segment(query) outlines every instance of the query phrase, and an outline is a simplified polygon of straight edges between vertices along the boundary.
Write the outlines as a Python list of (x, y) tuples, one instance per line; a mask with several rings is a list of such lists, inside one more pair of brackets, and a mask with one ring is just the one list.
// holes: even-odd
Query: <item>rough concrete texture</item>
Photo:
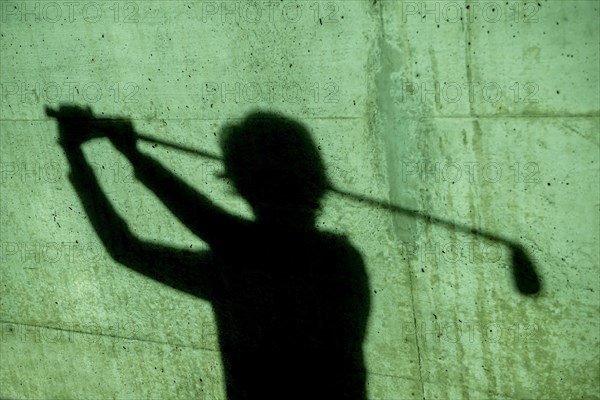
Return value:
[[(258, 107), (280, 111), (307, 124), (319, 145), (332, 181), (339, 187), (517, 241), (527, 251), (542, 281), (542, 291), (532, 296), (519, 294), (512, 281), (510, 249), (505, 244), (332, 194), (326, 198), (319, 222), (321, 228), (348, 234), (365, 258), (372, 288), (372, 309), (365, 349), (370, 399), (599, 399), (599, 181), (599, 6), (597, 1), (286, 1), (278, 2), (147, 1), (117, 2), (1, 2), (0, 36), (1, 252), (1, 301), (0, 398), (175, 398), (224, 399), (225, 391), (211, 305), (146, 278), (112, 261), (87, 221), (77, 195), (67, 180), (68, 164), (57, 143), (56, 123), (44, 115), (44, 106), (68, 102), (92, 107), (95, 113), (133, 118), (135, 129), (158, 138), (218, 153), (216, 136), (221, 125)], [(105, 140), (85, 144), (85, 153), (112, 202), (137, 236), (182, 248), (207, 247), (176, 221), (159, 201), (132, 177), (130, 165)], [(215, 176), (220, 164), (144, 142), (142, 148), (230, 211), (250, 217), (250, 209)]]

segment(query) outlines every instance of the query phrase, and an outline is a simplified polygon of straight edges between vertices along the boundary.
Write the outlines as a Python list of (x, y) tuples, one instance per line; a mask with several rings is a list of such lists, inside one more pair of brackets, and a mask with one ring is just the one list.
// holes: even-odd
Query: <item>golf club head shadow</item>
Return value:
[(511, 257), (514, 282), (517, 289), (522, 295), (537, 295), (541, 290), (541, 282), (531, 259), (524, 248), (518, 244), (511, 244), (510, 247), (512, 253)]

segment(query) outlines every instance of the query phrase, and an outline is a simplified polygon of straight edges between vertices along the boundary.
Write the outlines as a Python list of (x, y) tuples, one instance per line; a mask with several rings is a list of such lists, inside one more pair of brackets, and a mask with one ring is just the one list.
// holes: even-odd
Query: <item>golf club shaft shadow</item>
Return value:
[[(520, 293), (527, 295), (533, 295), (538, 293), (541, 289), (541, 283), (532, 262), (525, 249), (519, 244), (507, 238), (440, 218), (418, 211), (391, 204), (377, 199), (340, 189), (330, 186), (328, 189), (332, 192), (363, 204), (420, 219), (426, 222), (446, 227), (451, 230), (458, 231), (469, 234), (505, 245), (511, 251), (512, 272), (514, 283)], [(166, 146), (192, 154), (219, 161), (222, 161), (221, 157), (215, 154), (157, 139), (140, 133), (137, 138), (147, 142)]]
[[(370, 197), (339, 189), (330, 185), (328, 190), (339, 195), (370, 206), (387, 210), (391, 212), (410, 216), (434, 224), (446, 227), (451, 230), (459, 231), (502, 244), (511, 250), (512, 272), (514, 283), (520, 293), (526, 295), (536, 295), (541, 289), (541, 282), (533, 264), (525, 249), (519, 244), (507, 238), (430, 215), (423, 212), (402, 207)], [(218, 161), (223, 161), (219, 155), (159, 139), (140, 133), (135, 134), (138, 139), (149, 143), (156, 144), (171, 148), (187, 153)], [(111, 118), (94, 118), (98, 131), (102, 130), (103, 125), (110, 126)], [(47, 106), (45, 110), (48, 116), (59, 119), (60, 114)]]

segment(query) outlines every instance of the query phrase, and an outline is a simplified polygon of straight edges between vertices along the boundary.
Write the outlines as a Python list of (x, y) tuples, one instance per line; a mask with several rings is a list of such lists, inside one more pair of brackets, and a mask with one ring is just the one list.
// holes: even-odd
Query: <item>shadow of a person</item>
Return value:
[[(318, 230), (315, 226), (320, 201), (328, 185), (323, 163), (307, 129), (301, 124), (279, 114), (256, 111), (247, 116), (241, 123), (225, 126), (220, 137), (226, 175), (254, 212), (255, 220), (248, 220), (229, 214), (165, 168), (157, 161), (137, 149), (133, 127), (127, 119), (97, 124), (83, 109), (63, 107), (59, 113), (60, 140), (70, 164), (70, 179), (97, 234), (114, 260), (152, 279), (211, 302), (217, 324), (228, 399), (366, 399), (366, 373), (362, 349), (370, 307), (369, 284), (362, 257), (346, 236)], [(133, 164), (136, 178), (155, 193), (182, 223), (209, 245), (210, 251), (197, 252), (175, 249), (140, 240), (132, 234), (126, 222), (119, 216), (101, 189), (80, 145), (88, 138), (105, 135)]]

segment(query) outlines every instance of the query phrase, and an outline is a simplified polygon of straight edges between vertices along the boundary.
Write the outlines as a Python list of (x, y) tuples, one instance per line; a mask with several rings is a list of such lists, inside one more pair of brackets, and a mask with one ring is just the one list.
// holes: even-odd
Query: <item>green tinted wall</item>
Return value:
[[(138, 131), (150, 136), (217, 154), (219, 129), (258, 108), (281, 112), (307, 125), (322, 153), (331, 182), (338, 188), (457, 223), (467, 230), (334, 193), (326, 195), (318, 228), (348, 235), (363, 256), (370, 279), (372, 307), (365, 349), (370, 399), (520, 399), (599, 398), (599, 135), (599, 5), (593, 1), (282, 1), (270, 2), (224, 1), (0, 2), (0, 347), (0, 398), (174, 398), (225, 399), (224, 381), (212, 305), (135, 273), (112, 260), (94, 231), (68, 178), (69, 166), (58, 144), (57, 123), (45, 115), (43, 107), (69, 103), (91, 107), (96, 115), (129, 117)], [(178, 222), (158, 199), (136, 180), (130, 164), (105, 139), (84, 144), (84, 152), (105, 192), (136, 237), (184, 249), (200, 250), (208, 247)], [(217, 174), (223, 170), (219, 161), (144, 142), (139, 147), (230, 212), (252, 219), (251, 210)], [(511, 242), (521, 245), (543, 284), (536, 295), (524, 295), (515, 288)]]

